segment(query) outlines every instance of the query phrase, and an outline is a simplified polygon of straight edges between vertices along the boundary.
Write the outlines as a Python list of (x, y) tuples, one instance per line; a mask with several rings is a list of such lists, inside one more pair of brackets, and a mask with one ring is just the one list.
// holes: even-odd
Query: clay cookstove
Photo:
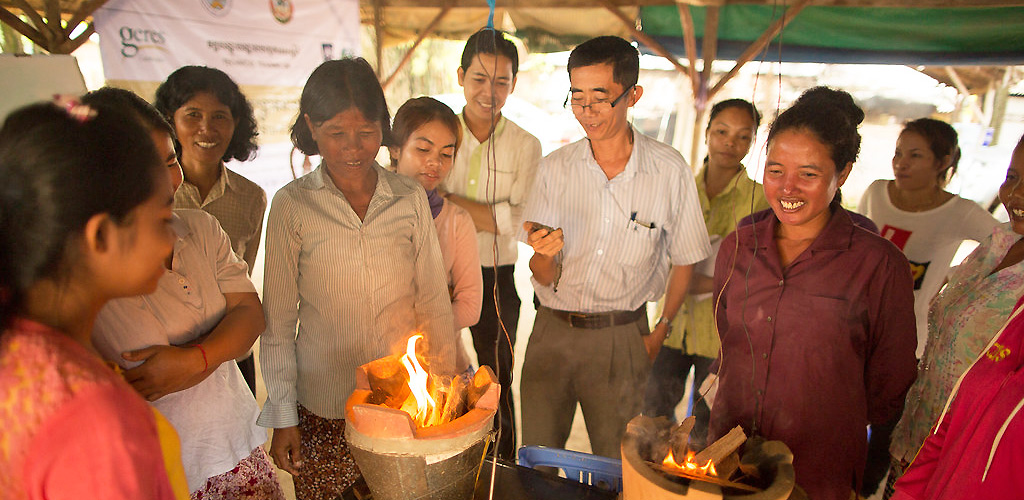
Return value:
[[(448, 385), (440, 384), (407, 355), (400, 362), (398, 356), (389, 356), (363, 365), (357, 371), (357, 385), (346, 406), (346, 438), (352, 454), (375, 500), (470, 499), (484, 456), (498, 402), (500, 387), (493, 372), (486, 366), (477, 370), (473, 377), (459, 376)], [(427, 394), (414, 388), (418, 383), (427, 389)], [(411, 338), (409, 352), (416, 352)], [(427, 407), (426, 400), (437, 406)]]
[(621, 445), (623, 476), (623, 500), (690, 500), (719, 499), (742, 500), (805, 500), (806, 496), (796, 484), (791, 452), (783, 442), (747, 437), (739, 427), (698, 453), (688, 449), (688, 435), (693, 426), (692, 416), (676, 426), (664, 418), (655, 419), (639, 415), (629, 423)]

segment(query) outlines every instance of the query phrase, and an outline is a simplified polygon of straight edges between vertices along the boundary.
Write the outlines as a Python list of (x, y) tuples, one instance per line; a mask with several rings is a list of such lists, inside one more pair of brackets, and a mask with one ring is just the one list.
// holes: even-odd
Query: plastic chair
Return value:
[(609, 490), (618, 492), (622, 492), (622, 469), (621, 460), (567, 450), (540, 446), (524, 446), (518, 449), (518, 464), (525, 467), (532, 467), (543, 466), (560, 468), (565, 474), (568, 479)]

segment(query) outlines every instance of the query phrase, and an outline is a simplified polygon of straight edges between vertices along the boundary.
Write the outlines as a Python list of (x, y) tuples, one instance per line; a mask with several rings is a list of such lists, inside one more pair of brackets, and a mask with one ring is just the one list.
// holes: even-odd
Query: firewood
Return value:
[(643, 459), (655, 462), (661, 462), (667, 455), (669, 451), (669, 435), (672, 424), (666, 417), (660, 417), (654, 418), (641, 415), (631, 420), (627, 425), (627, 432), (635, 436), (638, 444), (638, 453)]
[(719, 439), (697, 454), (693, 460), (697, 463), (706, 463), (709, 459), (714, 463), (716, 467), (730, 454), (736, 451), (748, 439), (741, 426), (737, 426), (724, 436)]
[(695, 424), (695, 417), (691, 416), (686, 418), (677, 426), (672, 429), (669, 435), (669, 446), (674, 457), (678, 460), (684, 459), (689, 449), (688, 445), (689, 441), (689, 436)]
[(451, 381), (446, 392), (444, 392), (445, 398), (444, 405), (441, 414), (441, 418), (440, 422), (444, 423), (449, 422), (459, 417), (463, 413), (462, 406), (466, 392), (466, 382), (464, 377), (460, 376), (455, 376)]
[(649, 466), (656, 470), (672, 476), (694, 480), (697, 480), (721, 486), (754, 493), (762, 491), (761, 489), (745, 484), (731, 481), (718, 477), (696, 474), (680, 469), (672, 467), (668, 467), (658, 463), (647, 462)]
[(725, 479), (730, 479), (741, 466), (739, 455), (734, 452), (728, 455), (719, 462), (715, 464), (715, 466), (718, 477)]

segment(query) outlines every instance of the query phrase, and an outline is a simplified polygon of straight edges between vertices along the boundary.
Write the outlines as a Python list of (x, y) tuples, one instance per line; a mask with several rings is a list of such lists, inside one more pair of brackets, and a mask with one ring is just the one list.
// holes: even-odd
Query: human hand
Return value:
[(141, 349), (122, 353), (122, 358), (128, 361), (143, 362), (139, 365), (125, 371), (125, 380), (148, 401), (155, 401), (166, 395), (192, 387), (204, 379), (208, 375), (207, 364), (200, 349), (161, 345), (156, 345)]
[(299, 429), (296, 425), (291, 427), (278, 428), (273, 431), (272, 443), (271, 445), (270, 454), (278, 468), (282, 469), (294, 476), (300, 475), (300, 469), (303, 465), (301, 451), (301, 437)]
[(649, 357), (652, 362), (656, 359), (658, 353), (668, 333), (669, 324), (665, 322), (661, 322), (655, 326), (654, 330), (649, 335), (642, 337), (644, 343)]
[(564, 246), (564, 238), (562, 228), (554, 229), (535, 222), (527, 221), (523, 223), (524, 230), (528, 232), (527, 244), (533, 248), (535, 253), (553, 258)]

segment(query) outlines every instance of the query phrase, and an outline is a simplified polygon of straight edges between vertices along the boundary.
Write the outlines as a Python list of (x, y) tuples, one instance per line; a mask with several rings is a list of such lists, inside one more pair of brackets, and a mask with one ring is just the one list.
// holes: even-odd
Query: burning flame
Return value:
[(694, 461), (695, 455), (693, 451), (688, 451), (683, 463), (678, 463), (675, 459), (671, 450), (669, 452), (662, 464), (667, 467), (670, 467), (682, 470), (694, 475), (702, 475), (716, 477), (718, 476), (711, 459), (705, 465), (701, 466)]
[[(417, 359), (415, 347), (417, 341), (424, 337), (420, 334), (416, 334), (408, 338), (406, 354), (400, 358), (409, 375), (409, 380), (408, 384), (415, 399), (405, 401), (402, 409), (412, 415), (415, 423), (421, 427), (427, 426), (436, 412), (437, 404), (427, 388), (429, 376)], [(414, 402), (414, 406), (409, 403)]]

